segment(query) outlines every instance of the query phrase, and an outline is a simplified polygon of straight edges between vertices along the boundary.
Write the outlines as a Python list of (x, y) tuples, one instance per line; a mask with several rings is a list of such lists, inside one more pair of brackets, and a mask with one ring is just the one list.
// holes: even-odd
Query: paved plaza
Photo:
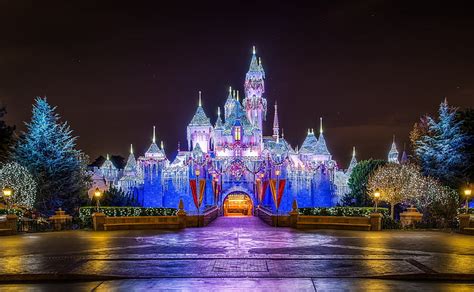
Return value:
[(474, 237), (454, 233), (427, 231), (393, 231), (371, 232), (319, 230), (304, 231), (287, 228), (270, 227), (255, 217), (240, 218), (220, 217), (206, 228), (189, 228), (179, 231), (118, 231), (108, 232), (74, 231), (26, 234), (1, 238), (0, 261), (0, 290), (34, 287), (42, 287), (46, 290), (63, 289), (68, 286), (82, 290), (102, 290), (135, 288), (140, 289), (165, 289), (194, 290), (211, 286), (224, 289), (233, 288), (271, 290), (297, 288), (310, 291), (322, 291), (345, 287), (349, 290), (366, 290), (368, 286), (377, 289), (437, 288), (472, 291), (474, 285)]

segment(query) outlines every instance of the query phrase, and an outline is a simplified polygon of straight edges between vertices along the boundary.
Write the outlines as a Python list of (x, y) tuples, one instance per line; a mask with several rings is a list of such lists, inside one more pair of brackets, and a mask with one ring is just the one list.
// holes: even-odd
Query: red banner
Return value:
[(270, 186), (273, 199), (274, 202), (277, 209), (279, 208), (283, 194), (284, 188), (286, 183), (286, 179), (280, 179), (278, 185), (278, 190), (277, 192), (276, 185), (276, 181), (275, 179), (271, 179), (270, 182)]
[(256, 181), (257, 193), (259, 204), (263, 204), (263, 201), (265, 197), (269, 182), (268, 181), (264, 181), (258, 180)]
[(190, 181), (189, 181), (192, 194), (195, 206), (197, 207), (195, 208), (199, 208), (197, 194), (196, 184), (196, 180), (194, 179), (190, 179)]
[(280, 179), (279, 182), (279, 186), (277, 202), (278, 202), (277, 207), (278, 209), (279, 207), (282, 199), (284, 188), (286, 183), (286, 179)]

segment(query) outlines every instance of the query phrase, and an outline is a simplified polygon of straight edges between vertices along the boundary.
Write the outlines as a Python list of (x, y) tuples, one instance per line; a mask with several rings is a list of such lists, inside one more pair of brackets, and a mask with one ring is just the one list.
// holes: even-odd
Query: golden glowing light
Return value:
[(465, 189), (464, 192), (465, 196), (470, 196), (472, 192), (472, 190), (468, 188), (469, 189)]
[(13, 190), (9, 187), (7, 186), (3, 188), (3, 195), (8, 198), (9, 197), (13, 195)]
[(96, 198), (100, 198), (102, 194), (99, 188), (96, 188), (95, 193), (94, 191), (94, 195)]

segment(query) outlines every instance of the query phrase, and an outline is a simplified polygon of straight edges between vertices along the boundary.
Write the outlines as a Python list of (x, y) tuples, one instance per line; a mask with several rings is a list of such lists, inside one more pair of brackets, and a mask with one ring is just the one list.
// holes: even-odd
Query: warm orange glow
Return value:
[(472, 192), (472, 190), (470, 189), (465, 189), (464, 192), (465, 196), (470, 196)]
[(377, 200), (380, 196), (380, 192), (377, 190), (376, 190), (373, 195)]
[(201, 170), (197, 169), (195, 171), (196, 176), (199, 176), (200, 175), (200, 171)]
[(100, 198), (102, 194), (99, 188), (96, 188), (95, 193), (94, 191), (94, 195), (96, 198)]
[(280, 175), (280, 170), (278, 169), (275, 170), (275, 175), (278, 176)]
[(8, 187), (4, 187), (3, 191), (3, 195), (6, 197), (8, 197), (12, 196), (13, 192), (13, 191), (10, 187), (6, 186)]
[(224, 204), (224, 216), (252, 216), (252, 202), (249, 196), (245, 194), (231, 194), (226, 197)]

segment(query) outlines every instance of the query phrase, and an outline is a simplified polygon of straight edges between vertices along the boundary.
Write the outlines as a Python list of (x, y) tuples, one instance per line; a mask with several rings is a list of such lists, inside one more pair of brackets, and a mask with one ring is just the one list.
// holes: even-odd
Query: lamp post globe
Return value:
[(9, 212), (10, 206), (10, 199), (12, 196), (14, 192), (12, 188), (8, 186), (5, 186), (2, 191), (5, 199), (7, 209), (7, 213)]
[(466, 207), (465, 205), (466, 210), (466, 214), (470, 213), (469, 212), (469, 197), (471, 196), (472, 192), (471, 188), (469, 186), (464, 190), (464, 194), (466, 198)]
[(376, 214), (378, 210), (378, 201), (380, 197), (380, 191), (377, 189), (376, 189), (373, 194), (375, 203), (375, 210)]
[(94, 192), (94, 196), (96, 200), (96, 211), (99, 212), (100, 203), (100, 199), (102, 195), (102, 193), (98, 187), (97, 187)]

